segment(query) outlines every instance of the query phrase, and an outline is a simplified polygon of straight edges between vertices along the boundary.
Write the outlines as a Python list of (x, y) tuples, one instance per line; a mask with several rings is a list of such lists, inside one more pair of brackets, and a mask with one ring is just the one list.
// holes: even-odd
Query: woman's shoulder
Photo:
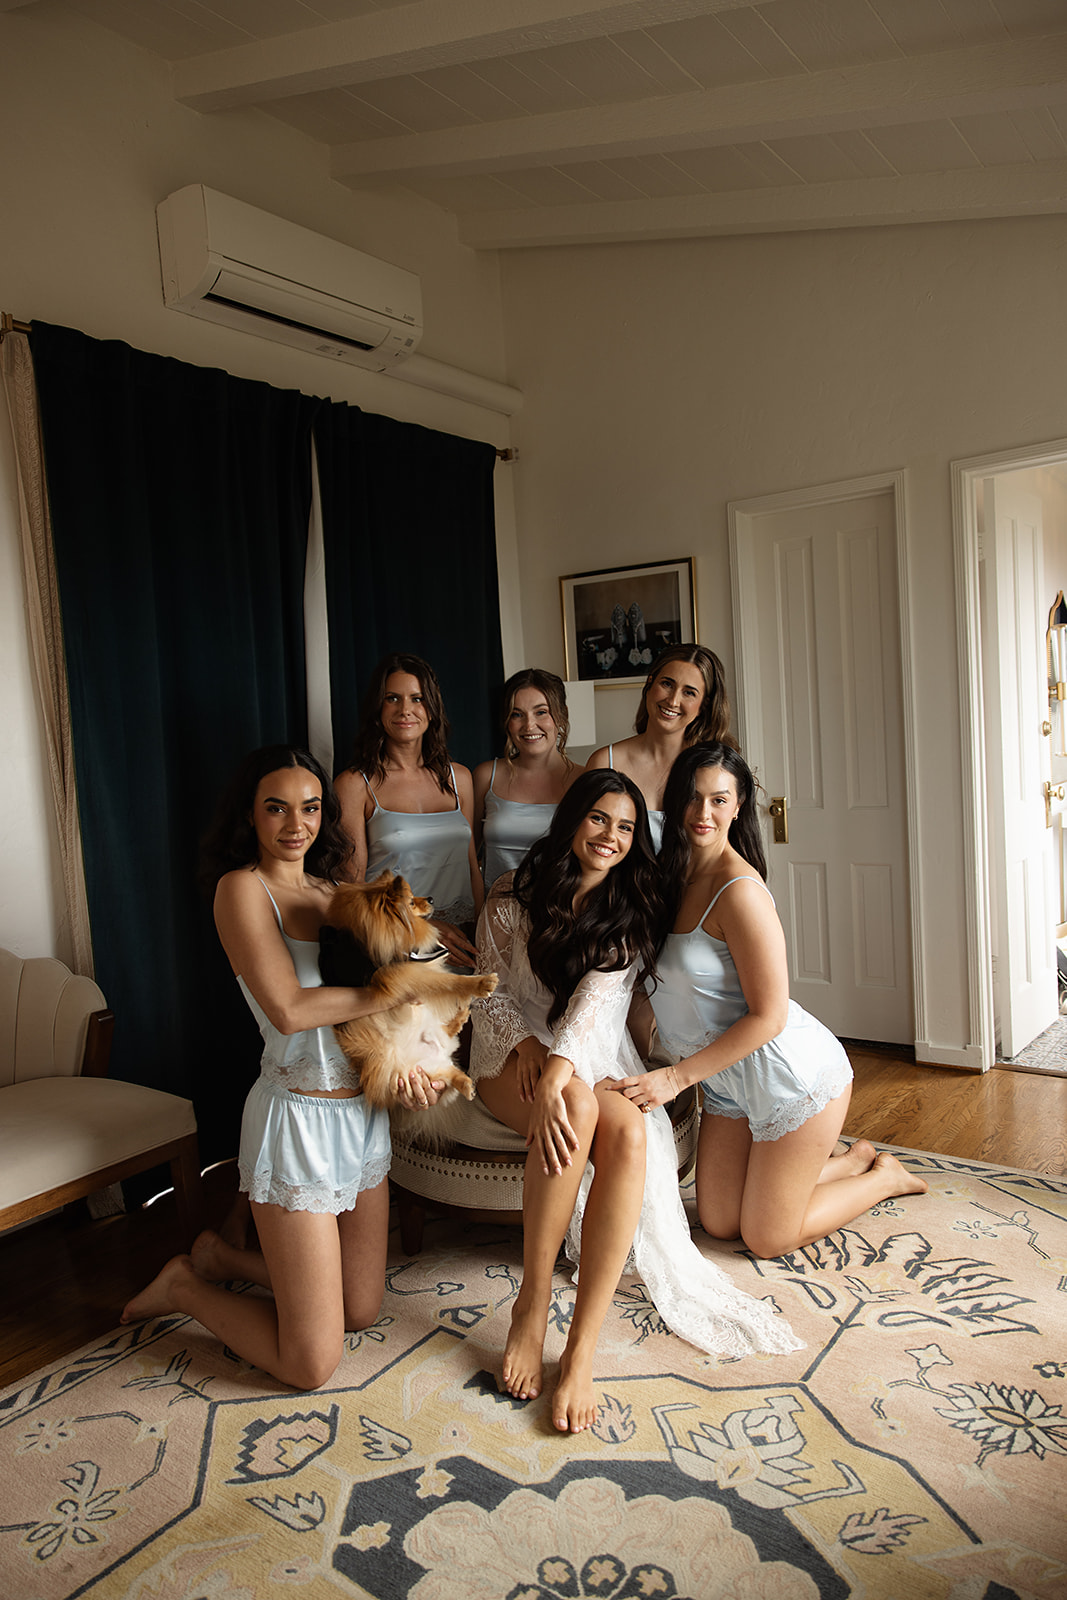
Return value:
[(496, 764), (495, 759), (491, 758), (475, 765), (472, 774), (473, 781), (476, 790), (483, 790), (488, 788), (491, 782)]
[(769, 889), (762, 877), (742, 858), (736, 865), (723, 871), (711, 885), (712, 896), (706, 915), (718, 920), (735, 916), (746, 917), (753, 914), (760, 915), (766, 910), (773, 910), (774, 902)]

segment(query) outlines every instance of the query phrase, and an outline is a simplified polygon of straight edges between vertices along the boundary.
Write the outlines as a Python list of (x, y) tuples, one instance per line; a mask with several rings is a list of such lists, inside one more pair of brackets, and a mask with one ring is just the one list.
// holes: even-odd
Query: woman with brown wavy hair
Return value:
[(470, 936), (484, 895), (473, 842), (473, 788), (470, 770), (449, 760), (447, 745), (449, 726), (436, 674), (424, 659), (407, 653), (391, 653), (378, 664), (364, 698), (353, 765), (337, 776), (335, 787), (342, 806), (344, 826), (355, 846), (350, 876), (356, 881), (372, 879), (385, 869), (402, 874), (417, 894), (433, 899), (435, 908), (434, 923), (454, 963), (470, 966), (476, 953)]
[(663, 829), (663, 792), (673, 763), (682, 750), (713, 742), (735, 743), (729, 731), (730, 711), (722, 663), (714, 652), (700, 645), (669, 645), (654, 662), (643, 689), (633, 736), (595, 751), (586, 765), (589, 770), (612, 767), (628, 776), (641, 791), (649, 812), (649, 824), (658, 851)]

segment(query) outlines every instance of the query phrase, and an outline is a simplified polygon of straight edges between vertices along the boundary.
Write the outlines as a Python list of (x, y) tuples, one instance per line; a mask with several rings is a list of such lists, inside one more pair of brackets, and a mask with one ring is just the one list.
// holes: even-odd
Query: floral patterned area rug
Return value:
[[(353, 1337), (331, 1385), (312, 1394), (293, 1393), (240, 1362), (189, 1319), (172, 1316), (122, 1330), (0, 1395), (0, 1595), (10, 1600), (317, 1600), (321, 1595), (380, 1600), (807, 1600), (851, 1596), (913, 1600), (1063, 1600), (1067, 1578), (1067, 1181), (909, 1151), (902, 1158), (929, 1180), (930, 1194), (884, 1203), (823, 1243), (774, 1262), (755, 1263), (740, 1248), (696, 1237), (740, 1287), (773, 1300), (807, 1346), (792, 1355), (720, 1362), (670, 1335), (636, 1279), (623, 1279), (599, 1348), (600, 1413), (594, 1430), (570, 1439), (550, 1429), (547, 1397), (519, 1404), (495, 1384), (522, 1257), (519, 1229), (433, 1222), (420, 1257), (391, 1256), (387, 1297), (376, 1326)], [(565, 1271), (558, 1273), (548, 1353), (558, 1355), (575, 1291)]]

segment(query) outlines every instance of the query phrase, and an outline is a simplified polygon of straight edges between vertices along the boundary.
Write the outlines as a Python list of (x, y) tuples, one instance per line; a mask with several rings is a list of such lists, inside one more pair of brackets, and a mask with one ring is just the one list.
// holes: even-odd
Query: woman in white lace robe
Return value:
[(833, 1155), (849, 1103), (853, 1071), (840, 1041), (790, 999), (783, 932), (768, 889), (751, 772), (737, 751), (721, 743), (685, 752), (673, 766), (665, 794), (666, 826), (661, 860), (673, 913), (665, 926), (673, 928), (657, 957), (657, 981), (651, 997), (661, 1040), (678, 1064), (624, 1080), (619, 1092), (639, 1104), (661, 1105), (687, 1085), (700, 1083), (704, 1092), (697, 1166), (698, 1211), (703, 1228), (715, 1238), (742, 1238), (754, 1255), (776, 1258), (824, 1237), (882, 1200), (927, 1188), (893, 1156), (859, 1140), (842, 1156)]
[(704, 1349), (734, 1356), (799, 1347), (774, 1308), (739, 1291), (694, 1246), (680, 1199), (672, 1128), (666, 1114), (609, 1091), (610, 1082), (641, 1070), (625, 1024), (637, 972), (647, 966), (662, 912), (662, 897), (641, 793), (629, 779), (609, 769), (581, 774), (561, 802), (548, 835), (534, 846), (515, 873), (497, 881), (479, 928), (479, 967), (499, 973), (498, 991), (475, 1008), (471, 1071), (484, 1104), (500, 1120), (524, 1134), (530, 1147), (524, 1182), (524, 1264), (503, 1366), (504, 1386), (519, 1398), (539, 1395), (554, 1264), (565, 1234), (573, 1260), (581, 1259), (575, 1304), (552, 1406), (553, 1424), (562, 1431), (580, 1432), (596, 1418), (592, 1365), (597, 1336), (632, 1248), (634, 1264), (668, 1327)]

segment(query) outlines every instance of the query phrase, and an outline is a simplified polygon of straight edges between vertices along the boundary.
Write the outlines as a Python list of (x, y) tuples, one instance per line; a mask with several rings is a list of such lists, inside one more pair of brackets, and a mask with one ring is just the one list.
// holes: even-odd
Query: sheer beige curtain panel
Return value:
[(63, 641), (34, 374), (28, 336), (14, 326), (6, 313), (0, 331), (0, 369), (15, 448), (24, 581), (32, 662), (44, 732), (70, 930), (73, 968), (80, 974), (93, 977), (93, 956), (83, 866)]

